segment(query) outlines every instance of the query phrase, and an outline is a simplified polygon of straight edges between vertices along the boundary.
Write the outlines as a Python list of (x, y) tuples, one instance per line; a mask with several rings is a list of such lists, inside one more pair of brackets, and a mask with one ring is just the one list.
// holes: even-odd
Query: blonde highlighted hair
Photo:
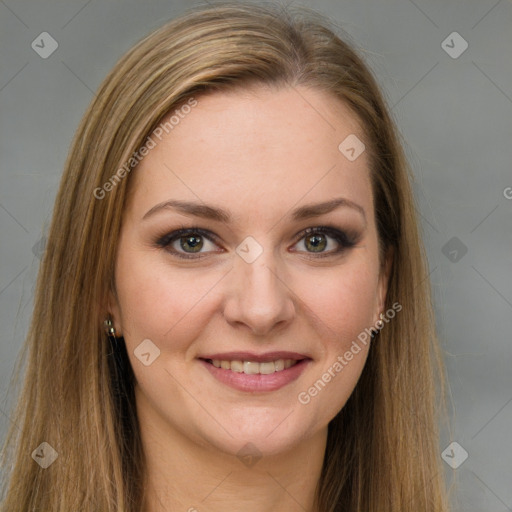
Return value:
[[(123, 56), (101, 85), (75, 135), (56, 199), (46, 249), (39, 270), (32, 321), (18, 364), (27, 359), (24, 379), (1, 456), (5, 474), (0, 511), (103, 512), (141, 512), (145, 502), (146, 472), (133, 394), (133, 374), (122, 344), (113, 353), (103, 330), (108, 291), (115, 293), (114, 268), (118, 239), (130, 178), (129, 174), (99, 200), (94, 194), (125, 164), (169, 112), (202, 93), (261, 84), (282, 87), (304, 86), (330, 93), (334, 101), (342, 100), (360, 120), (366, 138), (382, 264), (388, 247), (394, 251), (385, 310), (398, 301), (404, 309), (383, 329), (370, 351), (360, 379), (346, 405), (330, 423), (324, 464), (316, 495), (318, 512), (441, 512), (448, 511), (438, 445), (438, 407), (443, 394), (444, 371), (437, 340), (425, 252), (420, 237), (411, 185), (412, 177), (396, 130), (376, 81), (362, 59), (325, 18), (307, 9), (235, 2), (227, 2), (193, 9), (150, 34)], [(56, 461), (44, 470), (30, 456), (42, 442), (47, 442), (59, 453)]]

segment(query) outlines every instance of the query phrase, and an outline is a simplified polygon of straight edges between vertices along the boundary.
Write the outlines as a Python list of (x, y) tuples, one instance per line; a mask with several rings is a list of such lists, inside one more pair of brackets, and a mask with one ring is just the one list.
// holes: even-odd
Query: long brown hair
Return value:
[[(9, 476), (4, 485), (2, 512), (53, 511), (140, 512), (144, 504), (145, 463), (134, 405), (133, 376), (123, 344), (110, 346), (103, 329), (108, 291), (115, 293), (114, 268), (118, 238), (131, 171), (126, 165), (167, 113), (204, 92), (241, 88), (257, 83), (286, 87), (305, 86), (331, 93), (333, 101), (342, 100), (362, 122), (369, 159), (381, 256), (392, 246), (394, 253), (385, 309), (398, 301), (404, 308), (381, 332), (369, 355), (360, 379), (348, 402), (330, 423), (323, 469), (317, 488), (317, 505), (320, 512), (352, 511), (377, 512), (441, 512), (447, 510), (438, 442), (438, 410), (436, 406), (443, 395), (444, 372), (436, 333), (425, 252), (419, 234), (411, 183), (413, 178), (402, 149), (399, 136), (374, 77), (361, 58), (331, 22), (308, 9), (230, 2), (195, 8), (152, 33), (122, 57), (100, 87), (76, 133), (62, 177), (36, 287), (34, 312), (20, 361), (29, 352), (25, 377), (2, 453), (2, 464)], [(44, 470), (30, 455), (45, 441), (59, 454), (55, 462)], [(124, 164), (126, 170), (113, 186), (104, 187)]]

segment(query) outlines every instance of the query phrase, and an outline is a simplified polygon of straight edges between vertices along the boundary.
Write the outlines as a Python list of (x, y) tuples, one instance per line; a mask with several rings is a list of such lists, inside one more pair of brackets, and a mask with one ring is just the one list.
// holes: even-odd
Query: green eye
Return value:
[(180, 242), (181, 249), (187, 249), (186, 245), (192, 249), (192, 252), (199, 252), (204, 244), (200, 236), (192, 235), (188, 235), (179, 238)]
[[(308, 228), (299, 235), (299, 241), (304, 239), (304, 245), (308, 250), (305, 252), (315, 255), (316, 252), (316, 257), (325, 257), (334, 255), (340, 253), (349, 248), (354, 246), (357, 240), (354, 236), (350, 237), (344, 232), (332, 227), (323, 226), (321, 227)], [(338, 246), (337, 248), (329, 251), (325, 251), (329, 238), (334, 239)]]
[(308, 242), (310, 242), (312, 249), (313, 252), (322, 252), (325, 248), (327, 246), (327, 242), (325, 239), (325, 235), (323, 234), (313, 234), (315, 235), (310, 235), (305, 237), (305, 246), (308, 247)]
[[(216, 251), (202, 251), (206, 246), (205, 241), (214, 245), (218, 238), (214, 234), (198, 227), (184, 228), (177, 230), (165, 235), (156, 241), (158, 247), (165, 248), (171, 255), (186, 259), (197, 259), (205, 257), (211, 252), (218, 252)], [(315, 257), (326, 257), (338, 254), (349, 248), (353, 247), (357, 241), (357, 235), (349, 236), (344, 232), (332, 227), (323, 226), (319, 227), (308, 228), (295, 237), (297, 238), (296, 246), (302, 239), (306, 251), (292, 251), (295, 252), (305, 252)], [(330, 245), (329, 239), (335, 240), (337, 248), (328, 251), (324, 250)], [(179, 248), (173, 246), (179, 240)]]
[[(157, 246), (164, 248), (173, 255), (187, 259), (197, 259), (205, 256), (201, 251), (205, 245), (204, 239), (211, 243), (213, 243), (215, 236), (200, 228), (193, 227), (191, 228), (183, 228), (168, 234), (157, 240)], [(172, 246), (179, 240), (179, 250)]]

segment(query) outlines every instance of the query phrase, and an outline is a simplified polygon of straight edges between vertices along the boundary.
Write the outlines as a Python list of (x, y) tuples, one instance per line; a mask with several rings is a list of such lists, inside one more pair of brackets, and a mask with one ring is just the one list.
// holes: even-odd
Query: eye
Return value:
[(187, 228), (183, 227), (158, 239), (156, 244), (160, 247), (164, 248), (177, 257), (188, 259), (196, 259), (204, 257), (200, 255), (202, 250), (205, 246), (205, 240), (207, 249), (209, 244), (217, 238), (212, 234), (198, 227)]
[[(323, 257), (332, 256), (354, 246), (357, 241), (355, 236), (348, 235), (344, 232), (332, 227), (325, 226), (309, 228), (299, 234), (299, 242), (304, 239), (303, 246), (307, 249), (307, 253), (315, 257)], [(334, 243), (327, 241), (330, 239), (334, 240), (335, 248), (327, 251), (324, 250), (331, 247)]]
[[(220, 252), (210, 250), (202, 251), (202, 249), (208, 249), (208, 244), (211, 244), (213, 248), (216, 241), (219, 240), (214, 234), (199, 227), (192, 227), (188, 228), (182, 227), (181, 229), (174, 231), (159, 238), (156, 242), (158, 247), (164, 248), (173, 255), (185, 259), (197, 259), (205, 257), (210, 252)], [(296, 246), (302, 239), (306, 251), (299, 251), (295, 250), (292, 252), (305, 252), (313, 257), (326, 257), (338, 254), (354, 246), (357, 242), (357, 235), (349, 235), (344, 232), (332, 227), (325, 226), (309, 228), (301, 232), (297, 237)], [(330, 243), (329, 239), (335, 241)], [(331, 249), (331, 245), (336, 246)], [(325, 251), (326, 248), (331, 250)]]

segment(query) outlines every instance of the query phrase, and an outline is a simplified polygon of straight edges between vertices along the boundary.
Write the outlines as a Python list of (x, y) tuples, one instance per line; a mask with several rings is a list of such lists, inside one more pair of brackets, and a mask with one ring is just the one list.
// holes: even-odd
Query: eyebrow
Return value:
[[(232, 220), (229, 212), (223, 209), (200, 203), (177, 200), (169, 200), (158, 204), (153, 207), (143, 216), (143, 220), (159, 212), (169, 209), (174, 209), (182, 213), (221, 222), (228, 223)], [(291, 213), (292, 220), (297, 221), (317, 217), (330, 212), (340, 207), (348, 207), (357, 211), (361, 214), (366, 224), (366, 216), (364, 208), (358, 204), (346, 198), (338, 198), (324, 202), (313, 204), (308, 204), (295, 209)]]

